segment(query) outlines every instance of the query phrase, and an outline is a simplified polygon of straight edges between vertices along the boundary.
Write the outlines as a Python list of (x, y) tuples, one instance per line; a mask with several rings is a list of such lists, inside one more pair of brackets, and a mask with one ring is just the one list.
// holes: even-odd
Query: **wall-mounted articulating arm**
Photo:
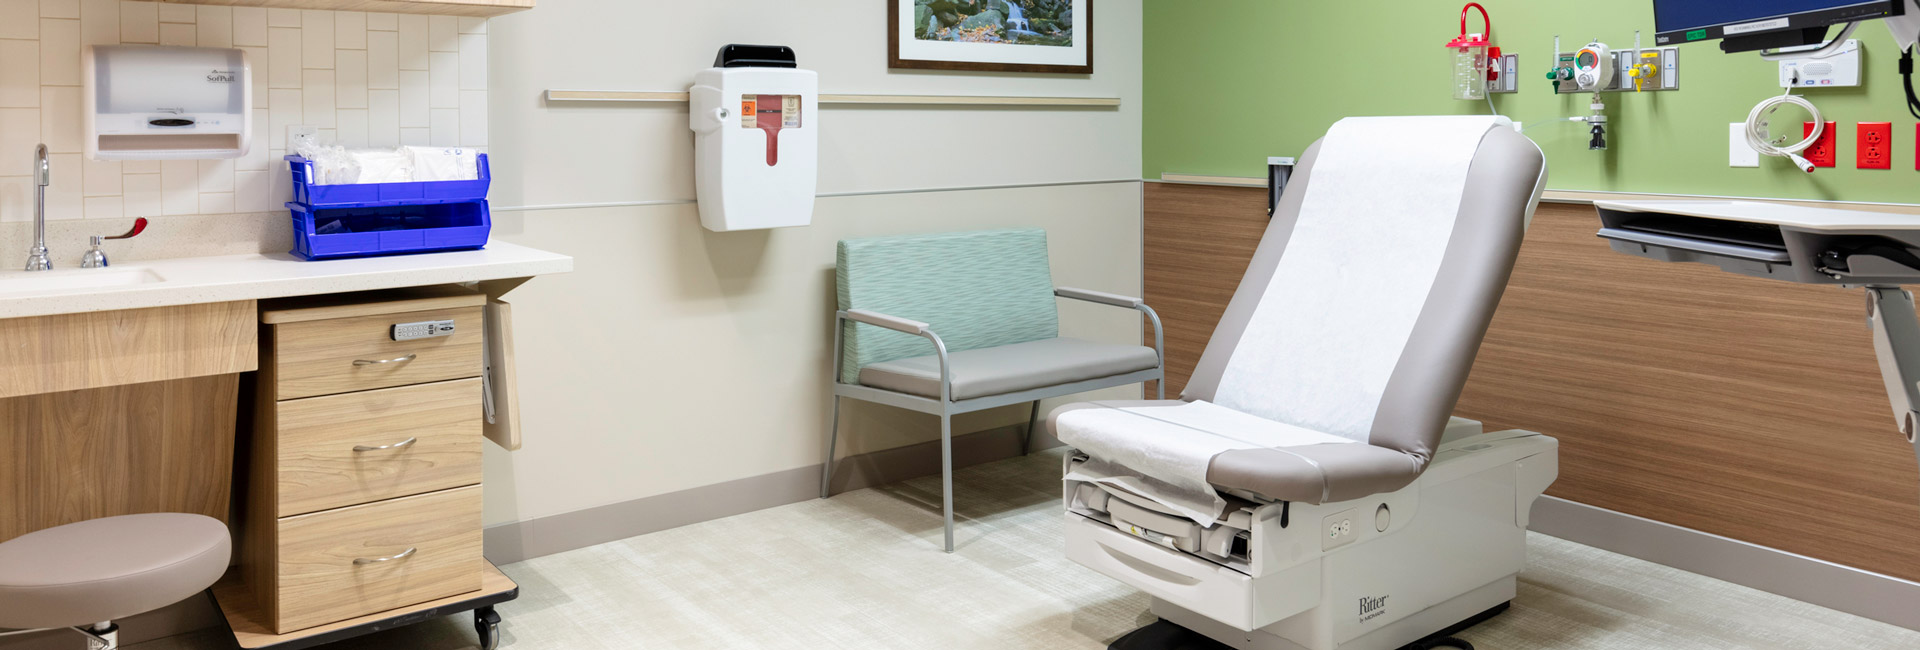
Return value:
[(1915, 410), (1920, 404), (1920, 317), (1916, 313), (1912, 294), (1896, 286), (1868, 286), (1866, 292), (1869, 324), (1877, 357), (1897, 427), (1915, 447), (1916, 459), (1920, 459), (1920, 411)]

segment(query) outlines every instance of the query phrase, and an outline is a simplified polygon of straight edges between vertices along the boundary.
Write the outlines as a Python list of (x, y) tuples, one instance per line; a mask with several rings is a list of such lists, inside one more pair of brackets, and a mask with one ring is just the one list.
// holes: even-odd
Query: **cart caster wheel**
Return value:
[(485, 607), (474, 610), (474, 625), (479, 637), (479, 650), (495, 650), (499, 644), (498, 626), (502, 619), (495, 611), (493, 607)]

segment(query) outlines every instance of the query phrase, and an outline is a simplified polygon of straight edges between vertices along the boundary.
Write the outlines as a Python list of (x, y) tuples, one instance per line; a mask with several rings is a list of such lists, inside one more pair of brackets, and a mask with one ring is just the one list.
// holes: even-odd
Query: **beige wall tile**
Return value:
[(234, 46), (235, 27), (232, 7), (209, 5), (197, 6), (197, 46), (204, 47), (230, 48)]
[(0, 108), (0, 151), (11, 152), (24, 152), (28, 155), (17, 155), (0, 156), (0, 176), (26, 176), (32, 174), (31, 153), (42, 140), (40, 112), (39, 108)]
[(67, 18), (78, 19), (80, 15), (79, 0), (39, 0), (39, 15), (43, 18)]
[(0, 38), (9, 39), (38, 39), (38, 27), (39, 9), (37, 0), (0, 0)]
[(159, 21), (163, 23), (170, 23), (191, 24), (195, 22), (196, 14), (194, 5), (173, 3), (157, 3)]
[(42, 18), (40, 22), (39, 53), (40, 57), (40, 83), (44, 85), (68, 85), (77, 86), (81, 84), (80, 65), (80, 25), (78, 19), (52, 19)]
[(329, 11), (303, 10), (302, 15), (303, 52), (302, 59), (302, 67), (309, 69), (331, 69), (334, 64), (334, 48), (335, 36), (334, 32), (335, 14)]
[(135, 2), (129, 1), (120, 3), (120, 38), (123, 43), (134, 43), (153, 44), (158, 42), (157, 4), (149, 2)]
[(335, 88), (336, 107), (341, 108), (367, 108), (368, 74), (368, 52), (364, 50), (352, 50), (342, 49), (336, 51)]
[(120, 42), (121, 21), (119, 0), (81, 0), (81, 39), (82, 45), (116, 44)]
[(124, 217), (124, 197), (119, 195), (103, 196), (84, 197), (83, 202), (84, 219), (115, 219)]
[(117, 196), (123, 194), (123, 176), (121, 161), (102, 161), (87, 159), (82, 156), (83, 196), (90, 197)]
[(41, 141), (48, 145), (51, 151), (62, 153), (78, 153), (84, 151), (83, 133), (84, 127), (82, 88), (67, 86), (46, 86), (41, 88)]
[(35, 108), (39, 106), (41, 97), (40, 78), (40, 66), (31, 64), (23, 64), (18, 62), (35, 62), (39, 61), (38, 42), (31, 40), (0, 40), (0, 62), (8, 62), (0, 65), (0, 107), (13, 108)]
[(240, 46), (254, 46), (263, 47), (267, 45), (267, 32), (268, 26), (267, 9), (256, 7), (233, 7), (234, 44)]
[(162, 195), (162, 181), (160, 173), (144, 173), (140, 174), (124, 174), (123, 179), (123, 217), (150, 217), (161, 216), (164, 211)]
[(339, 49), (366, 49), (366, 14), (361, 12), (337, 12), (335, 16), (335, 41), (334, 48)]

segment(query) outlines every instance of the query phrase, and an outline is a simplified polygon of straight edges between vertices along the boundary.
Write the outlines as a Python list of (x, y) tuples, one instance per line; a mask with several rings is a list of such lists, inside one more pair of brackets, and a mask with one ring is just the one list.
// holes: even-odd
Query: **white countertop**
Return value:
[(1627, 212), (1650, 212), (1784, 226), (1810, 231), (1840, 231), (1870, 229), (1897, 230), (1920, 230), (1920, 216), (1904, 214), (1825, 208), (1817, 208), (1756, 201), (1699, 200), (1655, 200), (1651, 201), (1594, 201), (1598, 208)]
[(336, 293), (526, 277), (572, 271), (572, 257), (496, 241), (481, 250), (309, 262), (284, 253), (236, 255), (127, 262), (102, 269), (64, 268), (44, 272), (0, 271), (0, 318), (11, 318)]

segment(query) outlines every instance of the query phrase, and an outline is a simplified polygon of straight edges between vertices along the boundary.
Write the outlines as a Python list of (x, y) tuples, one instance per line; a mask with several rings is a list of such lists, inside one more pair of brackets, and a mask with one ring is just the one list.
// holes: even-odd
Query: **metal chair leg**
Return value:
[(820, 495), (822, 499), (830, 497), (829, 491), (830, 479), (833, 473), (834, 465), (835, 444), (837, 440), (837, 427), (840, 411), (841, 397), (833, 394), (832, 399), (829, 433), (823, 465), (820, 490)]
[(953, 465), (952, 460), (951, 415), (943, 410), (940, 416), (943, 489), (944, 533), (944, 548), (947, 553), (952, 553), (954, 549)]
[(1023, 455), (1030, 455), (1032, 442), (1036, 434), (1039, 421), (1040, 407), (1041, 402), (1036, 399), (1033, 403), (1023, 445)]

